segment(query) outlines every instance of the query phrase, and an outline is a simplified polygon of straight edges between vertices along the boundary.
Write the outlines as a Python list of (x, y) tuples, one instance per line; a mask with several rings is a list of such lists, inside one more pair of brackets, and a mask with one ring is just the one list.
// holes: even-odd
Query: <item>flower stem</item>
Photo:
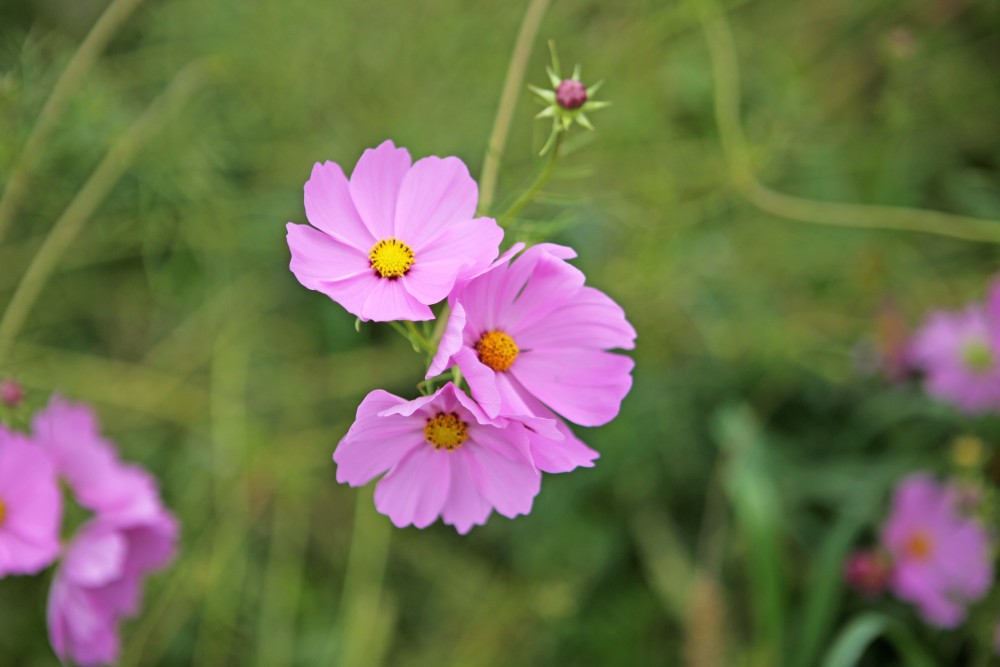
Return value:
[(558, 132), (548, 160), (533, 184), (498, 218), (498, 223), (501, 227), (505, 226), (525, 208), (538, 194), (547, 183), (555, 171), (564, 132)]
[(501, 161), (512, 121), (514, 109), (523, 84), (527, 63), (533, 43), (550, 0), (531, 0), (525, 13), (508, 67), (502, 90), (479, 181), (480, 200), (477, 215), (486, 214), (492, 205)]

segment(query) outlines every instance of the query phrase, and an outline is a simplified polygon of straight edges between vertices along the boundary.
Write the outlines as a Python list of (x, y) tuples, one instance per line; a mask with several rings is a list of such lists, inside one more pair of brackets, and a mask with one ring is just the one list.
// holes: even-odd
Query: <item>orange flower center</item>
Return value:
[(0, 499), (0, 527), (4, 524), (7, 514), (7, 508), (5, 503)]
[(447, 413), (442, 412), (432, 418), (428, 418), (425, 427), (425, 440), (438, 450), (443, 448), (452, 451), (461, 446), (468, 438), (467, 424), (459, 418), (455, 412)]
[(476, 344), (476, 351), (481, 362), (488, 367), (495, 371), (506, 371), (511, 367), (518, 355), (519, 349), (511, 336), (499, 330), (485, 332)]
[(408, 245), (394, 238), (388, 238), (378, 241), (372, 248), (368, 256), (372, 267), (382, 278), (395, 279), (406, 274), (414, 263), (414, 252)]
[(920, 530), (911, 534), (905, 542), (903, 546), (904, 553), (914, 560), (924, 561), (930, 558), (934, 549), (934, 545), (933, 541), (926, 531)]

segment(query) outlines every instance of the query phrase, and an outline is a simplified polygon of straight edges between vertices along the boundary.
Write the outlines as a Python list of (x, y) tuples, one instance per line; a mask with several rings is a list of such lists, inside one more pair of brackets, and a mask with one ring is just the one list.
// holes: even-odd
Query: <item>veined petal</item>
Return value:
[(313, 168), (311, 176), (304, 186), (304, 201), (307, 218), (312, 225), (328, 235), (367, 254), (377, 240), (365, 225), (357, 211), (351, 197), (348, 181), (339, 165), (328, 161), (322, 164), (316, 163)]
[(421, 303), (408, 292), (402, 282), (398, 280), (390, 280), (382, 278), (376, 280), (371, 291), (362, 307), (360, 316), (363, 321), (382, 321), (405, 320), (418, 321), (434, 319), (433, 313), (427, 305)]
[(443, 507), (442, 516), (444, 523), (454, 526), (459, 533), (465, 535), (474, 525), (484, 525), (492, 509), (491, 505), (480, 493), (473, 475), (473, 471), (468, 459), (469, 455), (468, 449), (463, 447), (452, 454), (451, 461), (451, 478), (448, 497)]
[(621, 307), (601, 291), (588, 287), (582, 287), (572, 299), (564, 302), (545, 317), (518, 328), (516, 341), (522, 349), (560, 349), (570, 347), (602, 349), (633, 349), (636, 331), (627, 320)]
[(460, 225), (469, 221), (474, 215), (478, 197), (478, 190), (464, 163), (456, 157), (439, 158), (433, 155), (416, 161), (403, 178), (396, 203), (394, 233), (397, 238), (404, 239), (416, 249), (421, 249), (430, 241), (443, 234), (462, 233)]
[(497, 416), (500, 412), (501, 406), (501, 397), (496, 387), (496, 373), (491, 369), (480, 362), (475, 352), (467, 347), (461, 347), (453, 357), (467, 382), (473, 396), (482, 408), (486, 415), (492, 418)]
[(631, 388), (632, 381), (630, 373), (634, 365), (633, 359), (625, 356), (602, 351), (573, 348), (562, 350), (529, 351), (521, 354), (509, 371), (525, 389), (554, 411), (572, 422), (585, 426), (597, 426), (607, 423), (618, 414), (622, 400)]
[[(510, 518), (530, 512), (534, 497), (540, 491), (540, 474), (534, 466), (527, 462), (498, 453), (499, 445), (495, 442), (493, 446), (469, 446), (470, 461), (480, 493), (501, 514)], [(509, 437), (524, 437), (521, 429), (508, 433), (506, 429), (488, 431), (484, 429), (477, 437), (480, 441), (501, 439)]]
[(364, 274), (372, 274), (371, 266), (366, 254), (329, 236), (322, 232), (307, 225), (288, 223), (286, 236), (291, 255), (290, 269), (303, 286), (318, 291), (320, 283), (342, 280)]
[(463, 332), (466, 322), (465, 310), (461, 303), (454, 303), (451, 308), (448, 321), (437, 350), (424, 379), (428, 379), (444, 372), (451, 365), (452, 357), (462, 348)]
[(497, 257), (500, 243), (503, 237), (503, 230), (491, 218), (475, 218), (451, 227), (447, 232), (429, 241), (423, 246), (416, 248), (417, 258), (414, 267), (421, 266), (424, 270), (421, 276), (427, 276), (430, 272), (451, 277), (446, 290), (434, 281), (427, 278), (421, 278), (425, 284), (419, 287), (421, 293), (417, 295), (432, 304), (445, 298), (453, 287), (456, 279), (463, 279), (484, 269)]
[(398, 528), (412, 524), (418, 528), (425, 528), (440, 515), (449, 491), (450, 481), (450, 452), (438, 451), (428, 444), (414, 449), (377, 484), (374, 499), (377, 510), (388, 516)]
[(379, 240), (393, 237), (396, 204), (403, 179), (411, 164), (410, 154), (403, 148), (396, 148), (392, 141), (388, 140), (374, 149), (366, 149), (356, 165), (349, 183), (350, 194), (356, 210), (367, 228), (375, 239)]

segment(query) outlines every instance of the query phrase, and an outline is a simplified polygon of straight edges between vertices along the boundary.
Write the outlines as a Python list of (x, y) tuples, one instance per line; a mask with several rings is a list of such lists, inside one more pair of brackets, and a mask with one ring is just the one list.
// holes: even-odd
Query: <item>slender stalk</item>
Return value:
[(781, 193), (761, 183), (754, 172), (740, 114), (740, 85), (737, 52), (727, 19), (713, 0), (699, 0), (700, 17), (711, 60), (715, 93), (714, 113), (723, 150), (734, 187), (749, 203), (768, 213), (795, 221), (828, 226), (920, 232), (979, 242), (1000, 243), (1000, 221), (991, 220), (922, 209), (900, 207), (817, 201)]
[(178, 73), (168, 87), (143, 113), (111, 148), (49, 232), (19, 283), (0, 321), (0, 362), (6, 358), (30, 311), (56, 266), (94, 212), (128, 167), (143, 144), (197, 89), (203, 78), (202, 68), (197, 64), (191, 64)]
[(555, 170), (564, 132), (559, 132), (556, 137), (547, 162), (532, 185), (498, 218), (498, 224), (503, 227), (519, 214), (538, 194), (547, 183)]
[(4, 237), (17, 208), (27, 189), (29, 175), (41, 154), (41, 147), (50, 135), (71, 96), (93, 64), (118, 29), (137, 7), (141, 0), (113, 0), (95, 23), (66, 66), (39, 113), (37, 120), (14, 166), (0, 199), (0, 242)]
[(514, 108), (523, 85), (527, 62), (542, 19), (551, 0), (531, 0), (523, 18), (508, 67), (502, 90), (479, 181), (479, 201), (478, 214), (482, 215), (489, 211), (493, 203), (498, 174), (513, 117)]

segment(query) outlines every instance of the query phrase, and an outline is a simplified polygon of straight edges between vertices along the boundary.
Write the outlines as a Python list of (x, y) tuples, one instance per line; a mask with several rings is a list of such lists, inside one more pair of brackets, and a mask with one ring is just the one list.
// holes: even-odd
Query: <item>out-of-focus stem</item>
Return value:
[(541, 190), (548, 182), (555, 170), (564, 132), (559, 132), (556, 137), (547, 162), (532, 185), (498, 218), (498, 224), (503, 227), (519, 214), (524, 207), (531, 203)]
[(0, 321), (0, 361), (4, 360), (36, 300), (52, 272), (88, 220), (131, 163), (139, 149), (153, 132), (161, 127), (167, 118), (187, 101), (203, 81), (204, 73), (200, 64), (196, 63), (187, 66), (177, 74), (168, 87), (143, 113), (111, 148), (49, 232), (18, 285)]
[(754, 172), (740, 114), (740, 88), (738, 59), (734, 41), (726, 17), (712, 0), (699, 0), (700, 16), (711, 60), (715, 93), (715, 118), (733, 186), (748, 202), (767, 213), (797, 221), (828, 226), (920, 232), (979, 242), (1000, 243), (1000, 221), (977, 218), (929, 210), (901, 207), (824, 202), (792, 196), (774, 190), (761, 183)]
[(482, 215), (488, 212), (493, 202), (498, 174), (516, 103), (523, 84), (528, 59), (542, 19), (548, 7), (549, 0), (531, 0), (524, 16), (506, 74), (496, 115), (487, 148), (479, 181), (479, 201), (478, 214)]
[(118, 29), (137, 7), (141, 0), (112, 0), (91, 29), (70, 60), (54, 86), (44, 105), (12, 171), (0, 199), (0, 240), (1, 242), (27, 188), (29, 174), (41, 154), (40, 149), (50, 134), (72, 94), (77, 88), (85, 75)]

